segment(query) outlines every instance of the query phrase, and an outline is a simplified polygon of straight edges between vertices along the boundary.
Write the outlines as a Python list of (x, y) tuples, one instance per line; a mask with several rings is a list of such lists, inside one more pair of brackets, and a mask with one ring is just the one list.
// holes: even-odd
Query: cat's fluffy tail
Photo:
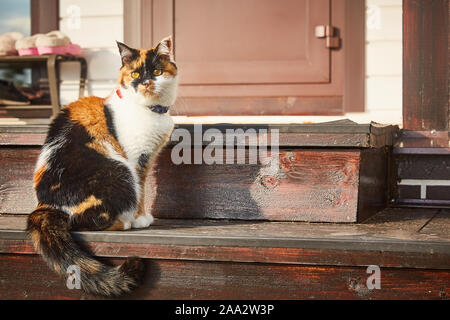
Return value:
[[(79, 270), (79, 283), (84, 291), (91, 294), (105, 296), (117, 296), (129, 292), (140, 284), (144, 271), (143, 264), (141, 260), (137, 258), (130, 258), (120, 266), (116, 267), (107, 266), (97, 261), (81, 250), (72, 238), (69, 232), (70, 228), (70, 216), (59, 210), (48, 207), (39, 207), (28, 216), (27, 229), (31, 237), (34, 246), (37, 252), (40, 253), (50, 268), (67, 280), (70, 275), (69, 271), (74, 271)], [(76, 285), (76, 279), (72, 279), (72, 283)], [(76, 272), (73, 277), (77, 276)]]

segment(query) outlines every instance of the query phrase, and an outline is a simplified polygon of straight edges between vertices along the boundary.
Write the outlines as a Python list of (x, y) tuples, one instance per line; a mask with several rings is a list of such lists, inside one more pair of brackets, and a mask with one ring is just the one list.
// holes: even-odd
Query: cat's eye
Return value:
[(162, 70), (160, 69), (156, 69), (153, 71), (153, 75), (156, 76), (160, 76), (162, 74)]
[(137, 72), (133, 72), (132, 74), (131, 72), (131, 77), (135, 79), (137, 79), (139, 77), (139, 73)]

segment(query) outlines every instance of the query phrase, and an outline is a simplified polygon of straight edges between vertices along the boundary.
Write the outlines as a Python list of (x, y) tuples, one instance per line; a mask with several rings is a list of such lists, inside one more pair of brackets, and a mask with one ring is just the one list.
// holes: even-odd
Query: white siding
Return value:
[[(123, 41), (123, 0), (60, 0), (60, 30), (67, 34), (71, 38), (72, 42), (81, 46), (83, 50), (83, 55), (86, 59), (88, 64), (88, 95), (94, 95), (103, 97), (109, 94), (116, 84), (118, 73), (120, 66), (120, 60), (115, 41)], [(77, 99), (78, 91), (79, 67), (77, 63), (64, 63), (61, 69), (61, 100), (62, 104), (66, 104)]]
[(366, 18), (366, 108), (366, 113), (380, 119), (386, 118), (386, 122), (401, 124), (402, 114), (402, 0), (366, 0), (367, 13)]

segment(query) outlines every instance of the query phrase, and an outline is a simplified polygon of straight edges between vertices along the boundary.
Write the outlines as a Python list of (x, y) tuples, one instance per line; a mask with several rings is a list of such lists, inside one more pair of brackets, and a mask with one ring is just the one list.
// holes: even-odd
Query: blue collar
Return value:
[(154, 112), (161, 114), (167, 113), (169, 109), (169, 107), (158, 105), (151, 105), (153, 106), (149, 106), (149, 109)]
[[(152, 105), (147, 107), (154, 112), (159, 114), (163, 114), (168, 112), (169, 108), (169, 107), (158, 105)], [(120, 91), (120, 88), (119, 88), (115, 91), (120, 100), (123, 97)]]

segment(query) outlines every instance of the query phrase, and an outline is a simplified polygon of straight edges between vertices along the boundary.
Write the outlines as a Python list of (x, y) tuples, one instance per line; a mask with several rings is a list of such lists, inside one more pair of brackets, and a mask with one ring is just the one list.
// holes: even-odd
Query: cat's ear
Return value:
[(169, 36), (160, 41), (161, 42), (157, 45), (156, 49), (158, 53), (163, 54), (167, 54), (171, 56), (173, 55), (173, 45), (172, 36)]
[(138, 50), (131, 48), (124, 44), (120, 42), (116, 41), (122, 61), (123, 66), (124, 65), (129, 63), (135, 59), (139, 56), (139, 54)]

